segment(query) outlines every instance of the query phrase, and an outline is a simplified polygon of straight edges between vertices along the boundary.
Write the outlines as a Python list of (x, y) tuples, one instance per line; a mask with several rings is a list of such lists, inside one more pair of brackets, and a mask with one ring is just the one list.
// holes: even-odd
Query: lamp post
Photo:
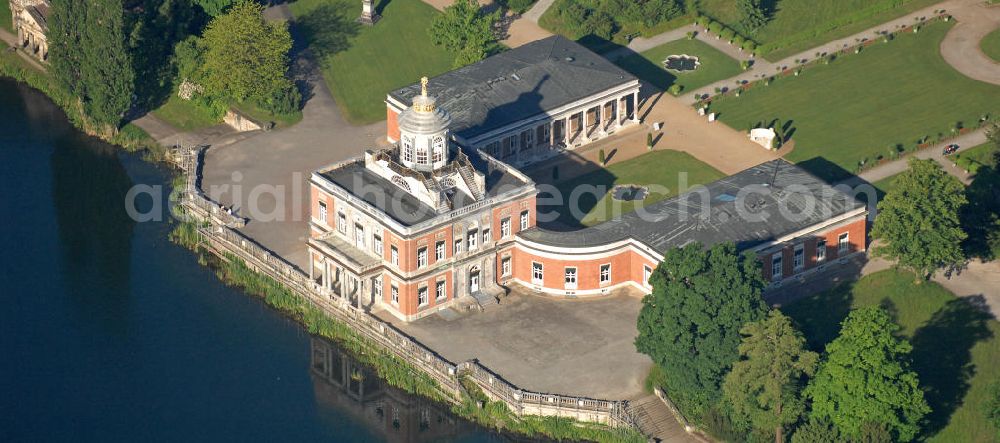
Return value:
[(362, 12), (360, 16), (357, 21), (361, 23), (369, 26), (373, 25), (381, 18), (379, 14), (375, 11), (373, 0), (362, 0)]

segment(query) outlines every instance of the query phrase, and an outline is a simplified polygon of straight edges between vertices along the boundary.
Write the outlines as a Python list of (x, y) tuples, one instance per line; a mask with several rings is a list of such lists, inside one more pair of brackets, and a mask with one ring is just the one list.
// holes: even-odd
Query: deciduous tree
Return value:
[(433, 42), (457, 54), (454, 65), (458, 67), (478, 61), (499, 50), (496, 33), (494, 29), (495, 22), (499, 19), (501, 11), (499, 9), (491, 13), (485, 13), (480, 7), (476, 0), (456, 0), (455, 3), (445, 8), (442, 14), (435, 17), (432, 22), (429, 31)]
[(638, 320), (639, 335), (635, 343), (638, 350), (650, 356), (668, 375), (665, 389), (683, 411), (692, 416), (701, 416), (721, 398), (720, 387), (724, 376), (739, 357), (740, 330), (745, 324), (763, 319), (767, 309), (760, 295), (765, 285), (758, 261), (751, 253), (738, 254), (733, 243), (718, 244), (706, 250), (701, 244), (693, 243), (668, 252), (651, 277), (652, 293), (644, 297)]
[(875, 249), (877, 254), (898, 260), (899, 264), (926, 278), (939, 269), (953, 269), (965, 262), (961, 245), (967, 236), (960, 226), (960, 212), (966, 203), (964, 186), (954, 177), (948, 174), (934, 161), (910, 158), (909, 169), (898, 176), (895, 186), (878, 205), (878, 212), (872, 231), (873, 237), (885, 243)]
[(898, 441), (911, 441), (919, 433), (921, 419), (930, 411), (919, 385), (917, 374), (909, 369), (907, 356), (912, 348), (908, 342), (895, 336), (899, 328), (883, 308), (872, 306), (852, 311), (842, 324), (840, 335), (826, 347), (826, 356), (813, 379), (804, 392), (812, 402), (811, 419), (816, 420), (830, 420), (844, 436), (854, 438), (872, 434), (871, 429), (884, 426)]
[(765, 320), (746, 324), (740, 331), (744, 338), (739, 346), (740, 360), (734, 363), (723, 384), (723, 398), (732, 414), (734, 421), (746, 423), (760, 431), (773, 432), (776, 443), (783, 443), (786, 427), (797, 422), (804, 411), (804, 402), (800, 395), (806, 377), (813, 375), (819, 355), (805, 349), (805, 340), (800, 332), (795, 329), (790, 319), (777, 310), (772, 310)]

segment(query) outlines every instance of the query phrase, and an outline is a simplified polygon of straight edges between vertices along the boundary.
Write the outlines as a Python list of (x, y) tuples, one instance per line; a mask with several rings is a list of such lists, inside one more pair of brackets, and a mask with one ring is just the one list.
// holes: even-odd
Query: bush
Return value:
[(718, 35), (723, 28), (723, 25), (720, 23), (715, 21), (711, 21), (708, 27), (709, 32)]
[(735, 31), (729, 28), (725, 28), (719, 34), (720, 38), (728, 42), (731, 42), (735, 36)]
[(668, 92), (673, 95), (675, 96), (679, 95), (682, 90), (683, 90), (683, 86), (675, 83), (668, 88)]
[(702, 15), (703, 16), (699, 16), (696, 20), (696, 24), (701, 27), (703, 28), (707, 28), (711, 22), (711, 20), (709, 17)]
[(742, 47), (746, 40), (741, 36), (737, 35), (732, 40), (732, 45), (738, 48), (742, 48)]
[(686, 33), (686, 37), (688, 40), (692, 40), (695, 38), (696, 34), (696, 32), (692, 31), (690, 31)]

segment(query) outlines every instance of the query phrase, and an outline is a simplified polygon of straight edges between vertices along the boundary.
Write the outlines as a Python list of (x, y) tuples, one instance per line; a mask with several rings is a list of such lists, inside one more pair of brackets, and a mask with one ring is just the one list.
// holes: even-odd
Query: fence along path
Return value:
[(318, 310), (343, 323), (367, 340), (376, 344), (425, 373), (440, 384), (443, 394), (453, 402), (460, 402), (462, 389), (458, 376), (463, 375), (474, 382), (491, 400), (502, 402), (517, 415), (561, 416), (583, 421), (606, 424), (616, 428), (629, 428), (644, 432), (638, 427), (634, 412), (626, 400), (604, 400), (533, 392), (521, 390), (475, 360), (453, 364), (433, 351), (389, 324), (341, 299), (328, 296), (305, 273), (235, 229), (244, 225), (245, 221), (225, 211), (220, 210), (221, 206), (207, 198), (197, 186), (203, 147), (191, 148), (175, 147), (172, 153), (174, 160), (186, 174), (185, 188), (181, 196), (181, 206), (205, 224), (197, 229), (206, 240), (214, 253), (222, 255), (228, 253), (242, 260), (252, 270), (263, 273), (286, 287)]

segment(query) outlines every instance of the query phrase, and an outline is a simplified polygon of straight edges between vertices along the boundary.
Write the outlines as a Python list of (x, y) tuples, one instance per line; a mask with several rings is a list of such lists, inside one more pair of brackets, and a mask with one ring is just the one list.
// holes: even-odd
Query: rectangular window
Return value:
[(462, 243), (463, 243), (461, 239), (456, 239), (454, 245), (454, 255), (457, 255), (461, 253), (462, 249)]
[(841, 233), (838, 239), (838, 252), (843, 253), (848, 251), (850, 246), (849, 239), (849, 233)]
[(816, 246), (816, 261), (819, 262), (825, 260), (826, 254), (826, 239), (818, 239)]
[(391, 245), (391, 263), (394, 265), (399, 265), (399, 255), (397, 247), (393, 245), (392, 247)]
[(610, 283), (611, 279), (611, 264), (604, 264), (600, 266), (600, 283), (603, 284)]
[(549, 144), (550, 136), (550, 129), (549, 124), (545, 124), (537, 127), (536, 129), (537, 141), (537, 145), (541, 146)]
[(427, 305), (428, 301), (428, 288), (426, 286), (418, 288), (418, 306), (423, 306)]
[(510, 236), (511, 232), (510, 222), (510, 218), (508, 217), (501, 220), (501, 238), (505, 238)]
[(427, 247), (423, 247), (418, 249), (417, 254), (417, 267), (422, 268), (427, 266)]
[(397, 305), (398, 305), (399, 299), (399, 290), (397, 286), (393, 285), (391, 286), (390, 299), (392, 304)]
[(511, 273), (511, 257), (503, 257), (501, 261), (501, 276), (509, 276)]
[(652, 273), (652, 268), (648, 266), (644, 266), (643, 269), (643, 280), (646, 285), (650, 285), (649, 281), (651, 277)]
[(526, 130), (521, 133), (521, 137), (520, 144), (522, 150), (527, 150), (531, 149), (534, 145), (533, 138), (534, 132), (531, 130)]
[(782, 256), (780, 251), (779, 253), (772, 255), (772, 267), (771, 271), (772, 276), (772, 280), (777, 280), (781, 279), (783, 274), (782, 267)]
[(468, 233), (468, 250), (471, 251), (477, 248), (478, 232), (477, 230), (470, 230)]
[(490, 229), (488, 228), (483, 228), (482, 236), (482, 240), (484, 245), (491, 241), (490, 234)]
[(446, 292), (446, 281), (437, 281), (436, 284), (436, 299), (441, 300), (445, 299), (447, 295)]
[(416, 152), (416, 163), (421, 164), (427, 164), (428, 162), (428, 158), (427, 151), (426, 149), (418, 148)]
[(793, 258), (793, 268), (800, 271), (804, 266), (804, 245), (799, 244), (794, 247)]
[(500, 158), (500, 141), (494, 141), (487, 145), (487, 150), (489, 154), (495, 158)]
[(365, 249), (365, 245), (364, 228), (360, 224), (356, 224), (355, 226), (356, 248), (363, 250)]
[(502, 139), (502, 150), (504, 158), (509, 157), (513, 155), (516, 149), (512, 145), (515, 139), (514, 137), (506, 137)]
[(375, 299), (381, 300), (383, 292), (383, 279), (381, 274), (373, 279), (372, 288)]
[(377, 234), (373, 234), (373, 247), (375, 252), (382, 258), (384, 251), (381, 237)]
[(565, 267), (565, 287), (568, 289), (575, 289), (577, 286), (577, 268), (573, 267)]
[(538, 284), (542, 284), (543, 280), (543, 264), (536, 262), (532, 262), (532, 282)]
[(520, 230), (522, 231), (528, 229), (530, 220), (529, 217), (529, 211), (526, 210), (521, 212), (520, 217)]
[(445, 258), (445, 243), (442, 241), (438, 241), (435, 246), (435, 249), (436, 261), (444, 260)]
[(325, 224), (327, 223), (328, 211), (327, 206), (325, 202), (320, 201), (318, 202), (319, 212), (319, 220), (320, 220)]
[(347, 233), (346, 218), (345, 214), (343, 212), (339, 212), (341, 213), (338, 213), (338, 229), (342, 235)]

